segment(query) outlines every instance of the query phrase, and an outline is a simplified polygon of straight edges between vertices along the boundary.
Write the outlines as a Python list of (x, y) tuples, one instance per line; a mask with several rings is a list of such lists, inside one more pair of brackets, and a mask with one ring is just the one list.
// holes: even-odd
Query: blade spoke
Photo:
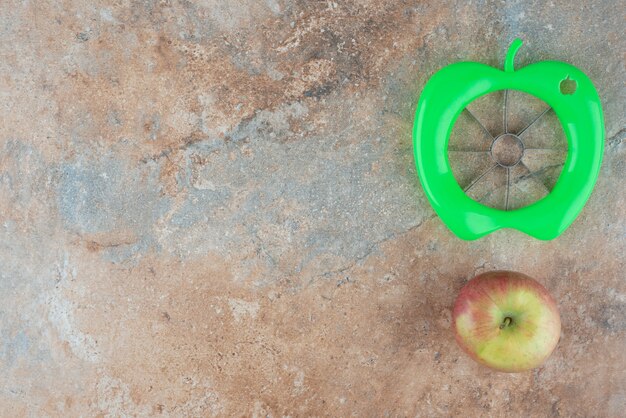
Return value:
[(530, 175), (532, 172), (528, 167), (523, 161), (522, 162), (521, 160), (519, 164), (527, 170)]
[(550, 110), (553, 108), (549, 107), (546, 109), (539, 115), (528, 125), (517, 134), (518, 137), (520, 137), (531, 127), (540, 119)]
[(499, 165), (497, 164), (495, 164), (492, 166), (484, 172), (477, 178), (468, 186), (464, 189), (464, 192), (467, 192), (486, 175), (490, 172), (496, 167)]
[(534, 147), (526, 147), (525, 150), (539, 150), (558, 151), (567, 151), (567, 148), (552, 148)]
[(495, 140), (495, 138), (489, 131), (480, 121), (469, 109), (469, 108), (466, 107), (464, 110), (466, 110), (469, 115), (474, 119), (489, 136), (492, 140)]
[(504, 133), (509, 133), (508, 126), (508, 90), (504, 90), (504, 106), (503, 117)]
[(509, 209), (509, 204), (510, 186), (511, 186), (510, 182), (511, 172), (511, 167), (507, 168), (507, 185), (506, 189), (505, 206), (505, 210), (508, 211)]
[(449, 152), (469, 153), (489, 153), (489, 151), (487, 150), (473, 150), (455, 149), (448, 149)]

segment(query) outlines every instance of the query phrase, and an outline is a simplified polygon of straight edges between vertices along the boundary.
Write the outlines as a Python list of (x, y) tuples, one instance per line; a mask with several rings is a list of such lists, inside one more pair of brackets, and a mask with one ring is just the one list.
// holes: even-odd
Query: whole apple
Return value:
[(560, 336), (560, 316), (555, 301), (544, 287), (533, 279), (521, 273), (506, 271), (491, 271), (475, 277), (464, 286), (456, 300), (453, 311), (453, 324), (457, 342), (470, 356), (480, 363), (497, 370), (507, 372), (520, 372), (538, 367), (550, 356), (557, 344)]

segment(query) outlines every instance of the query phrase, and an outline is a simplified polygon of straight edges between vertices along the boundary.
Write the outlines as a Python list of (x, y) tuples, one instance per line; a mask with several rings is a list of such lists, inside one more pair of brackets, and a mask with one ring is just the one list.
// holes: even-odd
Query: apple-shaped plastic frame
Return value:
[[(513, 69), (514, 57), (523, 42), (517, 38), (511, 45), (506, 57), (504, 71), (477, 62), (459, 62), (445, 67), (432, 76), (423, 89), (417, 108), (413, 132), (414, 154), (419, 178), (426, 195), (435, 211), (446, 225), (459, 237), (466, 240), (474, 240), (502, 228), (516, 229), (536, 238), (544, 240), (554, 239), (564, 232), (577, 217), (591, 194), (600, 170), (604, 145), (604, 122), (599, 96), (591, 81), (581, 70), (565, 62), (547, 61), (532, 64), (518, 70)], [(519, 90), (545, 101), (555, 112), (564, 130), (568, 143), (568, 153), (563, 170), (552, 191), (546, 196), (530, 205), (509, 211), (490, 208), (469, 198), (456, 181), (448, 160), (447, 147), (452, 129), (459, 115), (467, 105), (479, 97), (500, 90)], [(561, 91), (561, 82), (568, 79), (577, 83), (574, 93)]]

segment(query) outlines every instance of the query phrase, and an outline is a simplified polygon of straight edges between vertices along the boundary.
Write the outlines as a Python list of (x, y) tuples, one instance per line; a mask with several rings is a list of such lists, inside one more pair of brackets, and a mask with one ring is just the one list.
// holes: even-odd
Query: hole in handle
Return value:
[(568, 75), (567, 78), (561, 81), (560, 86), (560, 92), (565, 95), (573, 95), (575, 92), (577, 88), (577, 83), (574, 79), (573, 81)]

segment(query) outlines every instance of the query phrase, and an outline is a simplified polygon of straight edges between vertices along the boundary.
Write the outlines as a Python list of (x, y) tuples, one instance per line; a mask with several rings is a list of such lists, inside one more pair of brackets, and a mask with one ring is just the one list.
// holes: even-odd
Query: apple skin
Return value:
[(540, 366), (551, 354), (559, 341), (561, 325), (559, 312), (555, 301), (546, 289), (535, 280), (521, 273), (508, 271), (492, 271), (477, 276), (464, 286), (456, 300), (453, 311), (453, 325), (457, 342), (473, 359), (495, 370), (506, 372), (517, 372), (526, 371)]

